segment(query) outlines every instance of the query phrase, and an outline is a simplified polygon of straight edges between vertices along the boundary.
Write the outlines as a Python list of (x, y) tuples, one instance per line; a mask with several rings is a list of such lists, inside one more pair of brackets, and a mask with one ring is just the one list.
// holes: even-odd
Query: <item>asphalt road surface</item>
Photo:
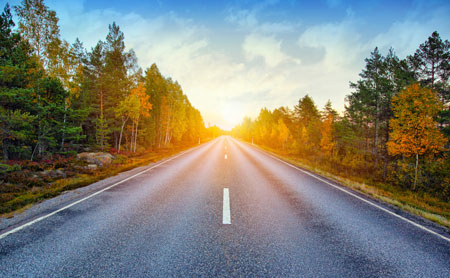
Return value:
[[(140, 174), (87, 199), (81, 201), (49, 216), (50, 210), (41, 213), (34, 223), (25, 227), (18, 225), (0, 231), (0, 277), (450, 277), (450, 241), (385, 211), (272, 157), (249, 145), (228, 137), (220, 137), (212, 141), (167, 161)], [(444, 230), (441, 235), (448, 236)]]

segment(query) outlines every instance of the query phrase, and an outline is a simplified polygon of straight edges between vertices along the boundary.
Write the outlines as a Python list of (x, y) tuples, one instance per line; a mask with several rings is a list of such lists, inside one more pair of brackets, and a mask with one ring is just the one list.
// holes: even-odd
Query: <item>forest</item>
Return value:
[(398, 58), (392, 48), (384, 55), (376, 47), (365, 60), (365, 66), (359, 74), (360, 79), (349, 84), (351, 91), (346, 97), (345, 111), (339, 114), (333, 107), (329, 100), (321, 110), (317, 107), (312, 97), (307, 94), (298, 101), (292, 109), (288, 107), (280, 107), (271, 111), (263, 107), (255, 120), (248, 117), (231, 131), (234, 136), (271, 149), (300, 161), (305, 164), (339, 176), (384, 187), (389, 186), (418, 194), (428, 194), (446, 202), (450, 201), (450, 167), (449, 148), (450, 128), (450, 63), (449, 40), (442, 40), (438, 32), (433, 32), (427, 40), (419, 45), (416, 51), (404, 59)]
[[(80, 40), (70, 43), (61, 37), (56, 12), (47, 7), (43, 0), (23, 0), (19, 6), (10, 7), (7, 3), (0, 17), (0, 213), (55, 194), (66, 189), (84, 185), (137, 165), (157, 159), (217, 136), (223, 132), (216, 126), (206, 127), (201, 114), (189, 101), (178, 82), (163, 75), (155, 64), (144, 70), (139, 65), (134, 51), (126, 48), (124, 34), (116, 23), (110, 24), (107, 36), (90, 49), (86, 49)], [(78, 174), (93, 174), (76, 159), (78, 153), (111, 153), (114, 171), (98, 173), (95, 179), (84, 177), (80, 180)], [(76, 181), (57, 187), (54, 182), (72, 177)], [(17, 15), (18, 23), (13, 21), (13, 11)], [(140, 157), (139, 163), (129, 158)], [(26, 199), (22, 195), (30, 193)], [(90, 165), (93, 170), (97, 165)]]
[(15, 160), (41, 160), (56, 154), (65, 155), (86, 150), (96, 150), (116, 152), (131, 152), (166, 147), (179, 143), (193, 143), (209, 136), (206, 129), (200, 112), (192, 106), (178, 82), (169, 77), (164, 77), (155, 64), (143, 71), (139, 66), (133, 49), (126, 50), (123, 33), (115, 23), (110, 24), (108, 36), (99, 42), (90, 50), (85, 49), (80, 39), (70, 43), (61, 38), (57, 15), (40, 0), (22, 1), (22, 5), (14, 7), (19, 19), (17, 29), (13, 21), (10, 7), (6, 5), (1, 17), (0, 104), (1, 130), (0, 137), (2, 161)]

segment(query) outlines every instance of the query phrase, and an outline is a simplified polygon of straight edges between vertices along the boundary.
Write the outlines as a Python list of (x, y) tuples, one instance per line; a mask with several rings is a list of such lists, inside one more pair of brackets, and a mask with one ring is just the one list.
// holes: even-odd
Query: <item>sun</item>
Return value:
[(224, 123), (227, 125), (227, 129), (231, 129), (237, 125), (242, 121), (244, 112), (243, 113), (243, 108), (241, 104), (236, 102), (231, 102), (233, 103), (227, 103), (222, 105), (221, 108), (221, 112)]

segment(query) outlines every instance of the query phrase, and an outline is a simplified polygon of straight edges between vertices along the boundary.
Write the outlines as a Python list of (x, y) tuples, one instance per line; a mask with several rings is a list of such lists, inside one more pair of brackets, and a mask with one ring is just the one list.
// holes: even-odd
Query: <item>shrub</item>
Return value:
[(112, 162), (114, 164), (123, 164), (127, 163), (127, 157), (123, 155), (119, 154), (116, 154)]

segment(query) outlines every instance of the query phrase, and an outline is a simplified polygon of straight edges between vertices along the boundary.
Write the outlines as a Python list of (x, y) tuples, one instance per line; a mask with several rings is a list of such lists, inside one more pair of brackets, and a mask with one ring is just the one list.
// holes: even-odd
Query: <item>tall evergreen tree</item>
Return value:
[(34, 127), (37, 121), (35, 99), (35, 91), (31, 88), (41, 76), (42, 72), (35, 60), (31, 56), (32, 51), (28, 43), (22, 40), (20, 34), (13, 31), (14, 24), (8, 3), (4, 9), (0, 17), (0, 73), (0, 114), (0, 141), (3, 158), (5, 160), (17, 158), (30, 158), (31, 153), (32, 143), (36, 138)]
[(128, 52), (125, 52), (124, 34), (114, 22), (109, 27), (109, 31), (104, 45), (105, 49), (105, 65), (102, 77), (102, 82), (104, 91), (103, 95), (104, 115), (107, 124), (111, 129), (115, 148), (118, 148), (119, 142), (121, 122), (115, 117), (115, 106), (127, 96), (132, 84), (128, 78), (129, 60), (130, 56)]
[(416, 74), (417, 78), (421, 81), (422, 85), (427, 86), (438, 92), (441, 101), (443, 105), (443, 109), (439, 115), (439, 119), (440, 127), (450, 139), (450, 110), (449, 106), (450, 98), (450, 87), (449, 83), (450, 73), (450, 42), (447, 40), (443, 41), (436, 30), (424, 43), (422, 43), (413, 55), (408, 57), (409, 64)]

